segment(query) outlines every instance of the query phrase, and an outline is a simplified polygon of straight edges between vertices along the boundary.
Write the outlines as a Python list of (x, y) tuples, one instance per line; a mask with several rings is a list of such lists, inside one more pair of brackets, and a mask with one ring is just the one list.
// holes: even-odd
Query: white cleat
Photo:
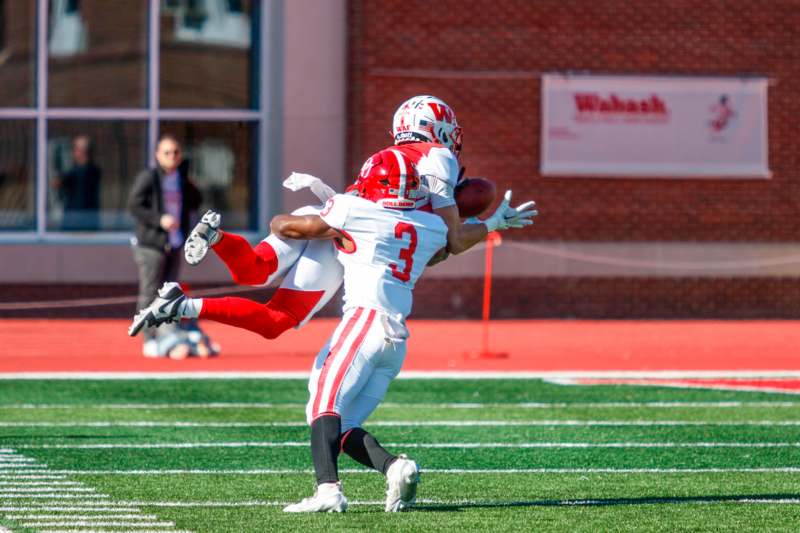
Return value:
[(306, 498), (297, 503), (286, 506), (283, 510), (284, 512), (293, 513), (328, 512), (345, 512), (347, 508), (347, 500), (341, 490), (341, 483), (324, 483), (318, 486), (314, 496)]
[(196, 265), (200, 263), (206, 255), (210, 247), (217, 243), (220, 237), (218, 230), (221, 222), (221, 216), (219, 213), (209, 210), (203, 216), (200, 221), (191, 232), (184, 245), (184, 252), (185, 260), (191, 265)]
[(134, 336), (144, 327), (158, 326), (166, 322), (172, 322), (179, 319), (178, 313), (181, 303), (187, 298), (177, 282), (167, 282), (161, 288), (158, 293), (158, 297), (148, 306), (139, 311), (134, 317), (128, 331), (129, 336)]
[(385, 512), (397, 512), (406, 510), (412, 507), (416, 500), (417, 485), (420, 481), (419, 466), (412, 460), (408, 459), (405, 454), (400, 454), (395, 462), (391, 464), (386, 474), (387, 486)]

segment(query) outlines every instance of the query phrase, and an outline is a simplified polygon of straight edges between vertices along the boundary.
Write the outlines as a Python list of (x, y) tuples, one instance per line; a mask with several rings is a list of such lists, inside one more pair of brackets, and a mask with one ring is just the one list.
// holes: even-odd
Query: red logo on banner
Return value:
[(597, 93), (576, 93), (574, 97), (577, 110), (580, 113), (600, 113), (605, 114), (609, 113), (618, 114), (647, 115), (668, 115), (668, 110), (664, 100), (655, 94), (643, 99), (627, 98), (622, 98), (612, 92), (608, 97), (604, 97)]
[(714, 133), (721, 133), (730, 123), (731, 119), (735, 117), (736, 114), (730, 103), (728, 95), (724, 94), (720, 96), (719, 101), (716, 105), (712, 106), (711, 111), (713, 118), (709, 123), (709, 125)]

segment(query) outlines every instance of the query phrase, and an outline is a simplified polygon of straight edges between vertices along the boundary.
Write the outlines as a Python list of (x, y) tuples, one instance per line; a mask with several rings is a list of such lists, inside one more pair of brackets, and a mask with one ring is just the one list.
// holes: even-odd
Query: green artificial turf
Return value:
[[(2, 491), (36, 481), (13, 475), (61, 475), (60, 481), (79, 482), (118, 505), (128, 505), (176, 526), (168, 529), (202, 532), (333, 531), (796, 531), (800, 520), (800, 400), (791, 395), (617, 386), (560, 386), (536, 380), (396, 380), (383, 405), (364, 426), (393, 451), (408, 453), (423, 469), (416, 510), (391, 516), (382, 512), (384, 478), (343, 457), (341, 479), (351, 507), (344, 515), (285, 515), (280, 508), (313, 492), (307, 428), (303, 425), (306, 388), (303, 380), (213, 380), (145, 381), (0, 381), (0, 447), (7, 453), (34, 459), (39, 467), (22, 471), (7, 463), (0, 467), (0, 524), (14, 531), (69, 530), (136, 531), (130, 526), (70, 526), (24, 527), (31, 519), (9, 519), (27, 513), (45, 513), (41, 506), (87, 506), (80, 497), (71, 499), (16, 497), (25, 494)], [(147, 447), (162, 444), (201, 445), (193, 447)], [(58, 516), (79, 511), (48, 511)]]

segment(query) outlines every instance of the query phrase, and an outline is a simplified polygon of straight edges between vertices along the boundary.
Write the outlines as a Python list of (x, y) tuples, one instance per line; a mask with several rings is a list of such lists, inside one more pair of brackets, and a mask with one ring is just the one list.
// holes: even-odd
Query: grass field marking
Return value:
[(4, 494), (11, 493), (35, 493), (48, 492), (71, 493), (77, 493), (81, 492), (85, 493), (96, 492), (96, 489), (89, 487), (78, 487), (70, 486), (68, 487), (52, 487), (48, 488), (38, 487), (20, 487), (16, 488), (4, 487), (0, 487), (0, 493)]
[[(524, 420), (520, 421), (498, 420), (441, 420), (433, 421), (405, 420), (403, 421), (371, 421), (367, 425), (373, 427), (523, 427), (546, 426), (595, 426), (618, 427), (689, 426), (800, 426), (800, 420), (779, 420), (775, 421), (763, 420), (728, 421), (634, 420)], [(196, 422), (178, 421), (174, 422), (148, 421), (115, 422), (104, 421), (102, 422), (0, 422), (0, 427), (51, 428), (79, 428), (86, 427), (109, 428), (129, 427), (154, 428), (238, 428), (307, 427), (307, 423), (303, 421), (271, 422)], [(0, 468), (15, 466), (1, 463)], [(33, 464), (27, 468), (34, 468)]]
[(102, 500), (111, 498), (107, 495), (99, 494), (66, 494), (52, 493), (30, 494), (20, 494), (0, 492), (0, 499), (8, 498), (9, 499), (74, 499), (85, 498)]
[(0, 490), (3, 490), (2, 487), (7, 486), (79, 486), (83, 484), (81, 482), (73, 481), (0, 481)]
[(27, 475), (28, 474), (18, 475), (0, 474), (0, 480), (6, 480), (11, 479), (15, 480), (22, 479), (37, 479), (41, 480), (44, 479), (53, 480), (66, 479), (66, 476), (62, 475), (45, 474), (41, 474)]
[(21, 512), (44, 511), (53, 512), (57, 511), (62, 512), (129, 512), (131, 513), (140, 512), (140, 508), (132, 507), (98, 506), (81, 506), (71, 505), (67, 506), (57, 505), (42, 505), (32, 506), (28, 505), (18, 506), (8, 505), (0, 506), (0, 512)]
[(26, 514), (9, 514), (5, 516), (6, 519), (19, 521), (22, 520), (33, 520), (37, 519), (42, 520), (68, 519), (73, 520), (108, 520), (112, 519), (123, 520), (130, 520), (151, 521), (158, 520), (158, 517), (154, 515), (147, 515), (116, 513), (90, 514), (31, 514), (30, 512)]
[[(518, 468), (500, 469), (422, 469), (423, 473), (452, 474), (568, 474), (604, 473), (611, 474), (662, 474), (746, 473), (800, 473), (800, 466), (781, 466), (783, 467), (725, 468), (721, 467), (713, 468), (542, 468), (522, 469)], [(95, 470), (65, 469), (56, 472), (74, 476), (98, 476), (102, 475), (143, 476), (188, 475), (275, 475), (314, 474), (313, 469), (141, 469), (119, 470)], [(339, 473), (376, 475), (374, 471), (360, 468), (340, 469)]]
[[(534, 379), (556, 380), (561, 379), (592, 378), (651, 378), (658, 379), (719, 378), (800, 378), (800, 369), (755, 370), (751, 369), (688, 370), (671, 370), (667, 369), (639, 371), (613, 370), (526, 371), (404, 371), (399, 374), (398, 379), (453, 379), (457, 380)], [(224, 371), (126, 372), (122, 372), (10, 372), (0, 373), (0, 380), (177, 380), (182, 379), (205, 380), (243, 379), (308, 380), (309, 371)]]
[[(419, 449), (475, 449), (488, 448), (533, 449), (564, 449), (577, 448), (581, 449), (602, 448), (795, 448), (800, 447), (800, 442), (612, 442), (608, 443), (586, 442), (539, 442), (517, 443), (495, 442), (416, 443), (406, 442), (386, 442), (383, 446)], [(255, 442), (213, 442), (191, 443), (137, 443), (63, 444), (19, 445), (20, 449), (191, 449), (214, 448), (283, 448), (308, 447), (308, 441), (259, 441)]]
[(117, 521), (111, 521), (101, 522), (82, 520), (60, 520), (58, 521), (35, 521), (21, 522), (22, 526), (28, 528), (59, 527), (81, 527), (85, 526), (100, 527), (112, 527), (117, 528), (122, 527), (145, 528), (143, 527), (170, 528), (175, 527), (174, 522), (164, 521), (143, 522)]
[[(38, 533), (120, 533), (112, 530), (99, 530), (82, 528), (78, 529), (65, 529), (61, 528), (59, 529), (43, 529), (38, 531)], [(137, 528), (136, 533), (196, 533), (190, 530), (161, 529), (155, 530), (145, 529), (139, 530)]]
[[(433, 499), (418, 499), (417, 503), (422, 505), (459, 506), (507, 506), (512, 507), (529, 505), (534, 506), (593, 506), (608, 505), (612, 503), (642, 504), (655, 503), (700, 504), (737, 503), (762, 504), (784, 504), (795, 505), (800, 504), (800, 498), (791, 498), (779, 497), (773, 498), (731, 497), (718, 498), (712, 497), (664, 497), (633, 499), (565, 499), (517, 501), (508, 500), (460, 499), (453, 500)], [(178, 508), (235, 508), (258, 507), (282, 507), (295, 502), (291, 501), (277, 501), (245, 500), (243, 501), (140, 501), (130, 502), (145, 507)], [(368, 506), (385, 506), (385, 500), (348, 500), (349, 505)]]
[[(661, 409), (684, 408), (738, 408), (742, 407), (767, 408), (800, 408), (800, 402), (785, 401), (654, 401), (652, 402), (548, 402), (484, 403), (466, 402), (444, 403), (401, 403), (385, 402), (380, 405), (384, 408), (424, 409), (440, 408), (461, 409), (514, 408), (527, 409), (603, 408), (652, 408)], [(305, 407), (306, 403), (220, 402), (208, 403), (120, 403), (76, 404), (0, 404), (0, 409), (37, 410), (41, 409), (64, 410), (92, 409), (113, 410), (169, 410), (192, 409), (269, 409), (282, 408), (301, 409)]]

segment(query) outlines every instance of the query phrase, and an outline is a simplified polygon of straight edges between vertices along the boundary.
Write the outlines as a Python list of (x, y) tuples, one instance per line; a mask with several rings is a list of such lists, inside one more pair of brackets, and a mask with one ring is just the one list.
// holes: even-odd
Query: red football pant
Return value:
[(287, 330), (298, 325), (312, 310), (323, 296), (324, 291), (300, 291), (289, 289), (279, 288), (268, 304), (260, 304), (249, 299), (237, 297), (209, 298), (204, 298), (199, 318), (208, 319), (249, 330), (259, 334), (268, 339), (274, 339)]
[(267, 283), (269, 276), (278, 269), (278, 259), (272, 246), (263, 241), (253, 248), (245, 238), (232, 233), (225, 233), (220, 241), (212, 248), (228, 268), (234, 281), (238, 284), (245, 285), (263, 285)]

